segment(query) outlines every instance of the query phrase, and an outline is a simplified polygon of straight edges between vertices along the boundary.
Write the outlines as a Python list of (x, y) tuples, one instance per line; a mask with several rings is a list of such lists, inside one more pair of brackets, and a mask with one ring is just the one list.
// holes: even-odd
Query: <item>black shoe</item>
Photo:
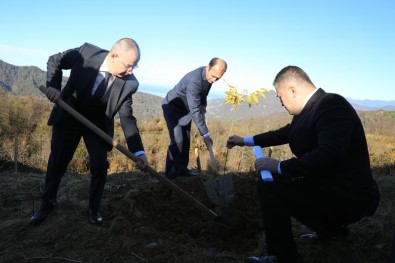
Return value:
[(31, 218), (28, 223), (28, 224), (33, 226), (38, 224), (42, 222), (48, 215), (53, 209), (55, 207), (52, 205), (44, 205), (39, 208), (39, 209)]
[(99, 226), (101, 225), (103, 220), (102, 219), (102, 218), (99, 213), (91, 213), (90, 211), (89, 216), (89, 223), (93, 225)]
[(275, 256), (268, 256), (256, 257), (253, 256), (246, 258), (246, 262), (251, 263), (276, 263), (277, 261), (277, 257)]
[(197, 171), (193, 171), (188, 169), (186, 170), (185, 170), (176, 177), (192, 177), (199, 176), (199, 173)]

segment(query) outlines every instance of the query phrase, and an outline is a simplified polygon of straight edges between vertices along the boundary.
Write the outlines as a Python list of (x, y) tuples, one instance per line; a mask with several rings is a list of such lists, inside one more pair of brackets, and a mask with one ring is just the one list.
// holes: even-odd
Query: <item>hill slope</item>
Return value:
[[(43, 96), (38, 89), (39, 85), (44, 85), (46, 81), (46, 72), (34, 66), (25, 66), (21, 67), (12, 65), (0, 60), (0, 87), (8, 91), (12, 92), (18, 96), (30, 95), (35, 96)], [(224, 99), (213, 99), (208, 101), (208, 113), (207, 118), (218, 118), (231, 120), (235, 120), (247, 118), (253, 118), (267, 116), (276, 112), (285, 112), (285, 110), (281, 105), (274, 90), (270, 90), (265, 100), (260, 100), (259, 105), (253, 105), (250, 109), (246, 103), (241, 104), (237, 111), (232, 111), (230, 104), (225, 104)], [(143, 119), (162, 116), (161, 101), (162, 97), (143, 92), (137, 92), (133, 98), (134, 102), (133, 108), (137, 116)], [(347, 98), (356, 110), (368, 110), (370, 111), (380, 109), (387, 111), (391, 111), (395, 110), (395, 101), (384, 101), (354, 100)], [(66, 82), (67, 78), (63, 77), (63, 86)]]

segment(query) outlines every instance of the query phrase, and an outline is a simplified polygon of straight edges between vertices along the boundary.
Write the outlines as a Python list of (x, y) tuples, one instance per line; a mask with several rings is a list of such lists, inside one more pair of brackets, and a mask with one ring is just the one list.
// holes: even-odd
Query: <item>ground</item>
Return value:
[[(211, 202), (206, 193), (204, 184), (205, 176), (177, 178), (174, 183), (222, 217), (227, 217), (227, 211), (241, 215), (243, 220), (236, 225), (229, 226), (215, 220), (206, 213), (202, 212), (194, 203), (184, 199), (178, 194), (154, 178), (142, 173), (118, 174), (109, 175), (105, 189), (101, 212), (105, 223), (100, 227), (90, 225), (87, 220), (87, 204), (90, 176), (67, 174), (63, 180), (58, 195), (58, 208), (41, 224), (33, 227), (26, 224), (33, 213), (39, 207), (39, 194), (44, 182), (44, 173), (21, 173), (16, 175), (11, 172), (1, 172), (0, 177), (0, 262), (183, 262), (243, 262), (247, 255), (262, 253), (262, 223), (255, 190), (255, 175), (231, 175), (235, 186), (235, 197), (231, 204), (230, 210), (221, 211)], [(331, 244), (311, 244), (299, 238), (299, 234), (310, 231), (295, 223), (294, 231), (298, 245), (307, 262), (336, 262), (329, 260), (335, 258), (337, 262), (386, 262), (388, 255), (384, 250), (389, 248), (377, 235), (382, 229), (375, 225), (375, 221), (368, 219), (352, 227), (353, 235), (339, 245)], [(360, 233), (359, 229), (372, 229), (372, 233)], [(333, 253), (339, 254), (334, 258)]]

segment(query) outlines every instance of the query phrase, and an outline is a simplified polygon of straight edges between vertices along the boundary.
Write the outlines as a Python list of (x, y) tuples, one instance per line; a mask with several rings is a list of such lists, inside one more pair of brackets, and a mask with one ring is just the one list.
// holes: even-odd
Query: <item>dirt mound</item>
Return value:
[[(236, 196), (232, 204), (232, 209), (241, 211), (246, 219), (239, 231), (219, 236), (215, 231), (219, 226), (207, 215), (202, 213), (192, 204), (184, 200), (177, 194), (146, 174), (138, 173), (109, 175), (105, 189), (101, 211), (104, 221), (101, 227), (92, 226), (87, 221), (87, 205), (90, 176), (66, 175), (62, 182), (58, 195), (58, 207), (42, 224), (31, 228), (27, 223), (32, 213), (39, 205), (39, 193), (44, 181), (44, 174), (21, 174), (17, 175), (2, 173), (0, 179), (2, 189), (0, 193), (0, 217), (1, 221), (0, 262), (172, 262), (242, 262), (245, 255), (255, 249), (261, 232), (261, 218), (256, 197), (254, 176), (234, 177)], [(202, 176), (184, 178), (178, 178), (174, 181), (177, 185), (212, 209), (221, 214), (210, 202), (204, 188)]]

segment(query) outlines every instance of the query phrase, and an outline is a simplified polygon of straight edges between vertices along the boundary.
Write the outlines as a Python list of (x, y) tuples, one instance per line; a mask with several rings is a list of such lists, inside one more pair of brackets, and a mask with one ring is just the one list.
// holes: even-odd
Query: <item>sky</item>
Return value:
[(341, 0), (323, 1), (291, 0), (287, 1), (259, 0), (143, 0), (95, 1), (59, 0), (49, 1), (45, 0), (25, 1), (0, 1), (0, 59), (8, 63), (19, 66), (36, 66), (46, 71), (46, 63), (50, 55), (80, 46), (87, 42), (109, 50), (115, 41), (124, 37), (133, 38), (140, 45), (141, 55), (139, 67), (133, 71), (140, 83), (139, 90), (163, 96), (165, 92), (171, 88), (187, 73), (198, 67), (207, 65), (212, 57), (221, 57), (227, 61), (228, 69), (221, 80), (213, 85), (209, 98), (225, 97), (224, 91), (228, 89), (226, 83), (236, 86), (239, 91), (253, 92), (262, 87), (274, 89), (272, 82), (278, 72), (287, 65), (300, 66), (310, 77), (314, 84), (328, 92), (338, 93), (350, 99), (395, 100), (395, 0)]

